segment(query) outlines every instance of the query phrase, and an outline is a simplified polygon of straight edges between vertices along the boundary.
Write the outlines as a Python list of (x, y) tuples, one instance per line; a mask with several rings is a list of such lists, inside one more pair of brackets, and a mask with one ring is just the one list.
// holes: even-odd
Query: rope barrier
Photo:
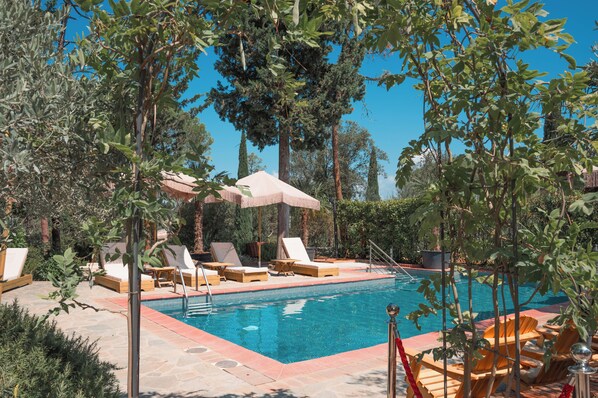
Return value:
[[(423, 398), (416, 381), (411, 370), (404, 348), (401, 339), (398, 337), (395, 339), (397, 348), (399, 352), (404, 369), (409, 383), (411, 387), (414, 392), (414, 395), (418, 398)], [(562, 398), (568, 398), (567, 396)]]
[(574, 386), (566, 383), (567, 384), (564, 384), (562, 391), (558, 397), (559, 398), (570, 398), (572, 393), (574, 389)]

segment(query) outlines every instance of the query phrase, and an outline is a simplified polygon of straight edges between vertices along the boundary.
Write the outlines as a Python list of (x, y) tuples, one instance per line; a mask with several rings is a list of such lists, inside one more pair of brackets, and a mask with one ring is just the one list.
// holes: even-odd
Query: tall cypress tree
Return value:
[[(328, 68), (326, 58), (333, 48), (323, 42), (319, 47), (289, 40), (287, 21), (280, 19), (275, 23), (266, 18), (248, 17), (240, 24), (242, 31), (220, 37), (221, 46), (215, 48), (219, 58), (214, 67), (224, 78), (226, 82), (219, 81), (210, 94), (216, 111), (223, 120), (228, 120), (239, 130), (247, 133), (247, 138), (261, 149), (270, 145), (279, 144), (279, 162), (278, 177), (285, 182), (289, 182), (291, 149), (310, 149), (321, 148), (326, 138), (330, 115), (326, 110), (324, 93), (318, 85)], [(287, 204), (278, 204), (278, 238), (280, 251), (282, 237), (288, 236), (290, 212)], [(274, 70), (271, 65), (274, 59), (286, 66), (284, 70)], [(278, 49), (272, 57), (271, 46), (275, 41)]]
[[(242, 209), (238, 206), (235, 210), (235, 220), (234, 241), (235, 245), (239, 251), (243, 251), (243, 244), (253, 240), (253, 235), (252, 216), (251, 209)], [(245, 132), (242, 132), (239, 150), (238, 178), (240, 179), (249, 175), (246, 136)]]
[(366, 201), (380, 201), (378, 178), (378, 170), (376, 150), (375, 146), (372, 146), (370, 157), (369, 169), (368, 176), (367, 187), (365, 197)]

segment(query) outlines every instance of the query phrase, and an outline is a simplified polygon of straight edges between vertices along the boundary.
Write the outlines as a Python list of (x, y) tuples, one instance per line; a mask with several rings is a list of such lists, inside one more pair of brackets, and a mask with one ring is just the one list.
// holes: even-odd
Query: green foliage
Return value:
[[(346, 122), (341, 128), (338, 135), (340, 174), (342, 185), (343, 197), (350, 200), (364, 198), (366, 189), (369, 169), (371, 148), (375, 148), (377, 162), (388, 160), (387, 154), (381, 149), (376, 147), (369, 131), (354, 122)], [(291, 159), (291, 181), (292, 185), (311, 195), (320, 196), (324, 201), (328, 197), (334, 197), (333, 164), (330, 141), (328, 138), (323, 149), (312, 151), (305, 150), (293, 151)], [(383, 167), (378, 167), (378, 173), (384, 173)]]
[(431, 155), (427, 154), (422, 157), (421, 162), (418, 162), (410, 172), (408, 179), (397, 181), (400, 183), (399, 194), (400, 198), (405, 198), (421, 196), (438, 180), (438, 168), (435, 160)]
[(58, 306), (51, 310), (47, 313), (57, 315), (62, 311), (68, 313), (70, 308), (75, 308), (77, 295), (76, 290), (78, 285), (83, 279), (80, 264), (77, 260), (74, 252), (69, 248), (61, 255), (58, 254), (51, 257), (55, 264), (54, 269), (48, 274), (48, 278), (52, 285), (56, 290), (50, 293), (48, 298), (58, 301)]
[(372, 202), (342, 201), (338, 203), (338, 224), (346, 227), (347, 235), (342, 244), (342, 255), (361, 258), (367, 258), (369, 245), (367, 240), (371, 240), (388, 253), (392, 249), (396, 260), (400, 262), (415, 263), (419, 261), (419, 251), (422, 245), (418, 238), (418, 226), (411, 223), (409, 219), (415, 210), (421, 205), (421, 201), (416, 199), (403, 199)]
[[(517, 292), (520, 283), (535, 282), (540, 292), (550, 289), (563, 289), (576, 304), (570, 306), (567, 314), (581, 330), (592, 333), (598, 314), (598, 308), (590, 297), (595, 294), (595, 257), (589, 254), (590, 244), (584, 247), (576, 242), (580, 231), (593, 225), (568, 219), (567, 211), (590, 215), (594, 198), (580, 195), (583, 186), (582, 169), (590, 170), (597, 162), (590, 138), (597, 136), (597, 103), (595, 95), (588, 95), (588, 72), (576, 70), (575, 60), (565, 52), (573, 38), (564, 31), (565, 20), (549, 20), (541, 2), (512, 0), (501, 6), (488, 2), (475, 2), (467, 0), (423, 2), (415, 0), (399, 0), (386, 3), (372, 12), (371, 34), (368, 40), (372, 49), (397, 54), (403, 60), (401, 76), (389, 75), (380, 82), (389, 87), (411, 77), (424, 97), (424, 133), (403, 150), (396, 178), (400, 187), (405, 184), (419, 157), (426, 155), (435, 158), (437, 177), (428, 187), (424, 203), (415, 216), (421, 223), (423, 231), (443, 225), (444, 241), (440, 242), (470, 271), (485, 266), (492, 269), (494, 280), (504, 275), (517, 313), (520, 305)], [(533, 69), (523, 61), (525, 51), (544, 49), (563, 59), (571, 69), (548, 81), (540, 80), (547, 74)], [(537, 225), (525, 224), (525, 217), (533, 213), (532, 197), (542, 191), (559, 198), (558, 207), (545, 209), (545, 218)], [(477, 349), (462, 333), (466, 372)], [(538, 112), (540, 108), (553, 115), (546, 120), (549, 139), (543, 143), (538, 134), (542, 121)], [(458, 308), (459, 326), (473, 322), (465, 315), (472, 312), (471, 298), (467, 308)], [(514, 375), (517, 394), (519, 390), (519, 356), (515, 353)], [(505, 311), (495, 304), (495, 318)], [(470, 380), (466, 375), (464, 383), (466, 394)], [(455, 271), (455, 261), (451, 261), (451, 276)]]
[(261, 249), (262, 263), (268, 262), (269, 261), (273, 259), (276, 259), (277, 245), (276, 243), (267, 243), (263, 245), (262, 245)]
[(367, 186), (365, 196), (365, 201), (379, 201), (380, 199), (378, 180), (378, 168), (376, 150), (373, 146), (370, 153), (370, 160), (368, 173)]
[(566, 218), (562, 216), (559, 208), (549, 211), (539, 208), (538, 212), (544, 217), (541, 223), (528, 223), (526, 227), (521, 229), (522, 237), (529, 243), (522, 250), (522, 256), (517, 266), (528, 274), (530, 279), (544, 280), (553, 292), (562, 291), (570, 298), (570, 304), (559, 317), (560, 323), (565, 323), (567, 319), (573, 320), (583, 338), (593, 335), (598, 328), (598, 321), (595, 315), (598, 311), (598, 278), (596, 264), (598, 260), (598, 252), (593, 251), (592, 240), (585, 243), (579, 241), (582, 231), (596, 230), (598, 223), (587, 218), (586, 212), (598, 202), (598, 193), (588, 193), (569, 207), (569, 211), (574, 217), (568, 223)]
[[(233, 240), (238, 252), (240, 253), (245, 251), (245, 244), (253, 241), (252, 209), (241, 209), (238, 205), (235, 209), (235, 224)], [(239, 149), (239, 154), (238, 177), (240, 179), (249, 175), (249, 169), (247, 152), (246, 137), (245, 133), (242, 131)]]
[(217, 204), (209, 204), (204, 206), (204, 247), (209, 247), (211, 242), (229, 242), (233, 239), (233, 235), (235, 219), (235, 213), (237, 206), (230, 203), (219, 203)]
[(97, 90), (97, 82), (87, 79), (86, 75), (77, 76), (78, 64), (72, 64), (70, 56), (55, 48), (64, 16), (63, 11), (47, 12), (40, 8), (42, 3), (25, 0), (8, 1), (4, 0), (0, 3), (0, 129), (2, 133), (0, 144), (2, 163), (0, 174), (1, 197), (15, 199), (15, 207), (32, 219), (43, 216), (49, 218), (66, 214), (80, 222), (91, 210), (96, 211), (101, 193), (106, 191), (101, 179), (97, 177), (96, 159), (101, 156), (95, 144), (95, 135), (85, 122), (102, 108), (101, 94)]
[(55, 271), (55, 262), (44, 253), (43, 249), (37, 246), (29, 246), (29, 249), (24, 269), (24, 273), (31, 273), (34, 280), (48, 280), (49, 275)]
[[(141, 226), (144, 221), (175, 228), (179, 223), (174, 202), (160, 191), (164, 172), (182, 172), (197, 178), (199, 200), (219, 187), (206, 178), (212, 168), (205, 159), (206, 147), (210, 142), (204, 127), (188, 113), (182, 111), (177, 101), (181, 90), (198, 73), (197, 58), (204, 48), (212, 43), (214, 38), (211, 22), (196, 12), (195, 3), (185, 2), (175, 7), (165, 7), (163, 1), (128, 2), (114, 1), (109, 11), (92, 6), (93, 15), (90, 35), (80, 44), (86, 53), (86, 60), (102, 83), (111, 89), (115, 97), (123, 100), (126, 105), (116, 110), (116, 117), (109, 113), (92, 120), (93, 127), (101, 132), (103, 151), (114, 153), (121, 158), (121, 164), (109, 171), (110, 182), (113, 187), (111, 206), (114, 214), (112, 228), (127, 232), (128, 249), (123, 258), (130, 266), (140, 267), (140, 263), (134, 260), (141, 258), (151, 263), (157, 261), (154, 251), (136, 253), (133, 247), (144, 248)], [(95, 229), (99, 233), (108, 232), (111, 228)], [(134, 131), (129, 130), (133, 121)], [(223, 175), (215, 175), (217, 180)]]
[(116, 369), (115, 365), (99, 360), (96, 344), (80, 337), (66, 335), (57, 328), (55, 323), (50, 323), (30, 314), (22, 309), (16, 303), (0, 305), (0, 364), (0, 396), (13, 397), (11, 396), (38, 398), (54, 397), (61, 398), (81, 398), (120, 397), (120, 392), (116, 378), (112, 372)]
[[(320, 68), (324, 58), (332, 48), (326, 47), (314, 47), (298, 42), (290, 41), (285, 21), (272, 22), (268, 17), (257, 18), (245, 14), (239, 22), (242, 30), (239, 34), (231, 34), (221, 37), (220, 46), (215, 49), (219, 57), (215, 64), (215, 68), (228, 81), (226, 85), (219, 81), (216, 88), (210, 93), (216, 111), (222, 119), (230, 121), (236, 129), (247, 133), (247, 138), (261, 149), (279, 141), (280, 132), (291, 134), (291, 143), (293, 147), (308, 147), (321, 146), (325, 137), (326, 116), (321, 97), (318, 97), (318, 78), (322, 72)], [(270, 58), (275, 57), (282, 67), (272, 68)], [(240, 52), (240, 45), (244, 50)]]

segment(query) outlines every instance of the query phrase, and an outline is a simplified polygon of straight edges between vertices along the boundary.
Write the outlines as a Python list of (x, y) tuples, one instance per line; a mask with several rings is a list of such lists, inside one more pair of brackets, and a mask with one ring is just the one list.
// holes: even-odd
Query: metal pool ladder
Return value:
[[(405, 281), (410, 283), (414, 283), (418, 280), (408, 272), (389, 255), (385, 252), (371, 240), (369, 240), (369, 267), (368, 272), (387, 273), (395, 274), (396, 280)], [(373, 267), (373, 259), (383, 263), (384, 267)]]
[[(182, 307), (184, 316), (185, 318), (198, 315), (208, 315), (212, 313), (213, 309), (213, 298), (210, 286), (208, 282), (206, 273), (202, 263), (197, 261), (196, 266), (195, 280), (196, 282), (196, 290), (199, 291), (198, 276), (198, 269), (201, 268), (203, 277), (207, 288), (206, 302), (202, 303), (196, 303), (190, 304), (185, 282), (183, 276), (182, 272), (179, 266), (175, 267), (179, 275), (183, 289)], [(175, 286), (176, 288), (176, 281)]]

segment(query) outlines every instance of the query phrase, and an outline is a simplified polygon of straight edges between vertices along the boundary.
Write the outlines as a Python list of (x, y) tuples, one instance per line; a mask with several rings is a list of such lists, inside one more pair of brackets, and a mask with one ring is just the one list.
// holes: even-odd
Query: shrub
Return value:
[(22, 309), (15, 303), (0, 305), (0, 378), (0, 396), (13, 396), (15, 391), (18, 397), (38, 398), (54, 397), (58, 398), (109, 397), (118, 397), (120, 394), (116, 378), (112, 372), (116, 365), (100, 361), (95, 343), (81, 337), (67, 336), (57, 328), (55, 322), (44, 321)]
[(372, 241), (389, 254), (392, 247), (395, 260), (402, 262), (415, 263), (419, 261), (419, 251), (425, 249), (418, 235), (418, 227), (411, 224), (410, 217), (421, 204), (421, 199), (406, 199), (369, 202), (341, 201), (338, 205), (338, 223), (344, 236), (341, 240), (341, 254), (350, 257), (357, 257), (366, 258), (368, 254), (368, 239)]
[(268, 242), (268, 243), (263, 244), (261, 247), (261, 257), (262, 263), (266, 262), (266, 265), (269, 260), (276, 259), (277, 248), (277, 244)]
[(55, 266), (54, 261), (43, 253), (43, 248), (34, 246), (29, 246), (29, 249), (23, 273), (31, 273), (35, 281), (42, 280), (48, 280), (47, 275), (52, 272)]

